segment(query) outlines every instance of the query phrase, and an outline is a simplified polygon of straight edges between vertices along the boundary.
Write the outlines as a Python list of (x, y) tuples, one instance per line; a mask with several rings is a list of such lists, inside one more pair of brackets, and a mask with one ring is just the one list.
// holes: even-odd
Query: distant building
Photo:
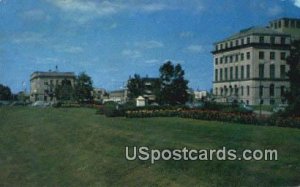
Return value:
[(195, 100), (201, 100), (207, 97), (208, 93), (207, 95), (207, 91), (199, 91), (197, 90), (193, 92)]
[(128, 100), (128, 90), (126, 89), (119, 89), (121, 90), (117, 90), (109, 92), (109, 96), (108, 99), (103, 99), (103, 103), (110, 101), (111, 101), (122, 104), (122, 103), (126, 103)]
[(145, 100), (147, 104), (152, 104), (150, 103), (156, 102), (156, 97), (155, 92), (156, 90), (154, 89), (158, 89), (160, 79), (159, 78), (155, 78), (146, 77), (142, 78), (143, 85), (144, 87), (144, 91), (143, 95), (142, 95)]
[(252, 105), (271, 105), (279, 103), (285, 103), (284, 93), (290, 87), (287, 75), (289, 67), (286, 63), (286, 59), (290, 54), (290, 48), (292, 40), (299, 39), (300, 33), (300, 19), (294, 19), (284, 18), (269, 22), (271, 26), (265, 27), (253, 27), (242, 30), (238, 33), (230, 37), (215, 43), (215, 48), (213, 52), (214, 60), (214, 70), (213, 93), (217, 102), (231, 102), (235, 101), (242, 102)]
[(102, 103), (104, 99), (108, 99), (109, 97), (109, 95), (105, 89), (101, 88), (94, 88), (92, 92), (93, 99), (94, 101)]
[(30, 93), (30, 99), (32, 102), (40, 100), (45, 101), (51, 101), (55, 99), (55, 95), (54, 90), (55, 92), (55, 86), (61, 84), (63, 80), (71, 81), (70, 82), (72, 86), (74, 86), (76, 77), (74, 73), (72, 72), (66, 72), (51, 71), (47, 72), (35, 72), (31, 74), (30, 83), (31, 88)]

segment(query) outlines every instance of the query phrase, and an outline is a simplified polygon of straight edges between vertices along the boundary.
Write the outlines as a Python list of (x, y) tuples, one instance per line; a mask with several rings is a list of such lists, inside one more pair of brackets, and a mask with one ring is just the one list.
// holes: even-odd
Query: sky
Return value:
[(8, 85), (15, 94), (25, 88), (30, 91), (30, 75), (35, 71), (45, 71), (54, 70), (57, 65), (59, 71), (71, 71), (76, 73), (85, 72), (92, 78), (94, 87), (114, 90), (122, 88), (130, 76), (136, 73), (142, 76), (159, 77), (159, 67), (164, 63), (169, 60), (175, 64), (180, 63), (185, 71), (185, 77), (189, 82), (189, 88), (204, 90), (210, 90), (212, 86), (213, 72), (212, 53), (213, 43), (221, 40), (243, 29), (253, 26), (266, 26), (271, 20), (286, 17), (300, 18), (300, 0), (150, 0), (113, 0), (109, 1), (97, 0), (0, 0), (0, 84)]

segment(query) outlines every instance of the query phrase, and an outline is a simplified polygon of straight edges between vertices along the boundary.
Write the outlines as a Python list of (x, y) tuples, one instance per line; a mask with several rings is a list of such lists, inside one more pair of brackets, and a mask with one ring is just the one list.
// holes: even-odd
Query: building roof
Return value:
[(34, 71), (31, 75), (31, 80), (35, 78), (42, 77), (62, 77), (75, 78), (75, 73), (73, 72), (63, 72), (51, 71), (47, 72), (37, 71), (35, 73)]
[(232, 40), (247, 36), (252, 35), (277, 35), (284, 36), (288, 36), (290, 35), (277, 31), (276, 31), (270, 28), (266, 27), (252, 27), (244, 29), (241, 30), (237, 33), (221, 41), (215, 43), (215, 44), (223, 42), (230, 40)]

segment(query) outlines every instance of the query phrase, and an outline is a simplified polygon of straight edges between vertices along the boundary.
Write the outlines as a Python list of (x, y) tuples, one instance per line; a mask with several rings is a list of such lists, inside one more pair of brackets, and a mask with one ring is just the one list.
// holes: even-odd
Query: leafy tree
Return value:
[(174, 66), (172, 62), (168, 61), (160, 67), (159, 72), (160, 70), (160, 80), (161, 84), (160, 101), (163, 104), (171, 104), (169, 105), (184, 104), (188, 99), (188, 95), (187, 91), (188, 87), (188, 85), (187, 87), (188, 81), (184, 79), (184, 71), (181, 66), (182, 65), (178, 64)]
[(7, 86), (3, 86), (5, 85), (0, 84), (0, 100), (8, 100), (12, 99), (12, 94), (10, 88)]
[(76, 97), (79, 102), (83, 102), (87, 101), (91, 102), (92, 100), (92, 94), (93, 88), (92, 81), (91, 77), (86, 74), (86, 73), (83, 72), (79, 74), (76, 80), (75, 89), (75, 93)]
[(133, 78), (129, 78), (127, 86), (129, 93), (129, 95), (128, 95), (130, 99), (132, 99), (136, 98), (141, 95), (143, 94), (144, 90), (143, 82), (140, 76), (141, 75), (136, 74), (135, 73)]
[(291, 48), (290, 56), (287, 59), (287, 63), (290, 67), (290, 69), (287, 75), (288, 75), (290, 82), (290, 90), (287, 92), (286, 97), (289, 103), (288, 112), (292, 113), (292, 114), (300, 116), (300, 68), (300, 42), (299, 40), (293, 42)]
[(55, 94), (57, 99), (61, 101), (65, 101), (74, 100), (75, 98), (75, 91), (72, 85), (70, 80), (65, 79), (63, 80), (61, 85), (56, 85), (55, 90)]

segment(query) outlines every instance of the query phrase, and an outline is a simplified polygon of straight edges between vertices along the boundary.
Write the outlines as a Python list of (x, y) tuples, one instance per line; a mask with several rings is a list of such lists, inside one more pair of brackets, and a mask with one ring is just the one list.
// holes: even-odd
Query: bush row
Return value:
[(218, 111), (202, 110), (185, 110), (180, 112), (180, 117), (185, 118), (199, 119), (206, 120), (221, 121), (228, 122), (232, 122), (248, 124), (256, 124), (258, 123), (258, 119), (257, 118), (254, 114), (234, 113), (222, 112)]
[(136, 118), (153, 117), (174, 117), (179, 115), (180, 114), (180, 110), (176, 109), (177, 110), (171, 109), (168, 109), (164, 110), (129, 110), (125, 112), (125, 116), (128, 118)]

